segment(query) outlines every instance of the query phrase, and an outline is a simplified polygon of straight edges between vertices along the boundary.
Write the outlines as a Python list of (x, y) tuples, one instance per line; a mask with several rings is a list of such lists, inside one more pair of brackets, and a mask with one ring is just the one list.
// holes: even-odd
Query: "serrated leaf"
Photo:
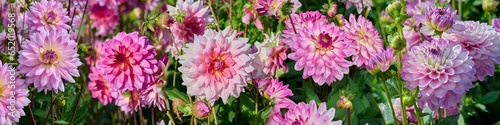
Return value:
[(172, 88), (174, 89), (169, 89), (165, 91), (169, 99), (169, 100), (173, 100), (178, 98), (182, 100), (187, 103), (191, 101), (188, 99), (188, 95), (179, 91), (177, 88)]
[(488, 104), (492, 103), (496, 101), (500, 94), (500, 91), (492, 91), (494, 92), (490, 92), (483, 96), (482, 97), (479, 102), (483, 104)]

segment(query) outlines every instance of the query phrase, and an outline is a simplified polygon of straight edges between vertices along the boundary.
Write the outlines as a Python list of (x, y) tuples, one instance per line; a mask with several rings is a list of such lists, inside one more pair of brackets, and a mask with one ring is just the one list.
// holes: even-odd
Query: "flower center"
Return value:
[(52, 11), (48, 12), (45, 16), (45, 21), (50, 24), (54, 23), (57, 15)]
[(439, 48), (433, 48), (429, 50), (429, 53), (432, 55), (430, 56), (437, 57), (441, 57), (442, 56), (441, 51)]
[(223, 61), (219, 59), (216, 59), (215, 61), (214, 59), (213, 66), (214, 71), (221, 71), (223, 69), (225, 65)]
[(121, 53), (119, 53), (115, 55), (115, 62), (118, 63), (127, 63), (128, 61), (128, 59), (125, 54)]
[(46, 64), (52, 64), (56, 63), (56, 62), (58, 58), (58, 56), (56, 52), (52, 50), (48, 50), (42, 53), (42, 62)]
[(323, 48), (328, 48), (333, 47), (332, 42), (333, 44), (333, 40), (332, 37), (328, 34), (324, 32), (322, 32), (318, 37), (318, 39), (317, 40), (319, 45)]

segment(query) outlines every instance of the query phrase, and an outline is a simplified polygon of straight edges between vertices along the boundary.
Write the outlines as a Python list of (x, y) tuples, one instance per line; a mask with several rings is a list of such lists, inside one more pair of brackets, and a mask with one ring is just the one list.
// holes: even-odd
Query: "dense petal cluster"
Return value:
[(373, 26), (372, 22), (360, 15), (357, 20), (355, 16), (351, 14), (349, 18), (349, 22), (343, 27), (346, 35), (346, 39), (351, 41), (352, 45), (355, 49), (352, 57), (353, 63), (359, 67), (365, 67), (369, 59), (373, 57), (378, 53), (382, 51), (384, 46), (381, 38), (378, 34), (377, 29)]
[(333, 108), (327, 109), (325, 103), (320, 103), (319, 108), (314, 100), (311, 100), (308, 104), (301, 102), (296, 105), (292, 108), (289, 109), (285, 114), (284, 120), (283, 124), (293, 125), (297, 124), (302, 125), (342, 125), (342, 121), (333, 121), (333, 120), (335, 113), (335, 109)]
[(283, 30), (283, 36), (285, 39), (284, 41), (288, 46), (291, 41), (296, 41), (294, 36), (304, 28), (307, 27), (312, 27), (308, 24), (323, 23), (327, 23), (328, 21), (328, 19), (318, 11), (306, 11), (308, 12), (303, 12), (299, 14), (292, 13), (289, 19), (285, 21), (285, 30)]
[(119, 20), (118, 15), (118, 11), (116, 7), (114, 8), (109, 8), (111, 7), (104, 5), (96, 4), (92, 6), (91, 5), (90, 12), (90, 17), (89, 17), (93, 22), (91, 26), (97, 30), (95, 34), (95, 35), (100, 36), (105, 36), (113, 32), (113, 30), (117, 27), (119, 22), (117, 21)]
[(30, 84), (24, 84), (25, 80), (16, 75), (18, 75), (15, 67), (9, 65), (0, 61), (0, 118), (0, 124), (4, 125), (4, 124), (8, 125), (17, 122), (19, 122), (19, 118), (26, 115), (23, 109), (24, 107), (29, 105), (31, 101), (28, 98), (29, 91), (27, 87)]
[(290, 99), (286, 97), (293, 96), (293, 95), (292, 91), (288, 88), (288, 85), (282, 85), (284, 84), (278, 80), (280, 79), (274, 79), (270, 78), (258, 82), (258, 88), (263, 90), (264, 91), (260, 94), (265, 97), (267, 99), (272, 100), (273, 104), (274, 105), (271, 113), (271, 117), (268, 120), (266, 124), (271, 125), (277, 125), (281, 123), (282, 123), (282, 116), (281, 109), (288, 109), (293, 108), (296, 104)]
[(96, 98), (105, 105), (114, 102), (115, 98), (113, 98), (111, 94), (116, 91), (115, 90), (110, 82), (113, 77), (113, 76), (104, 74), (104, 70), (100, 68), (96, 67), (91, 67), (91, 72), (89, 75), (90, 82), (88, 84), (88, 88), (92, 95), (92, 98)]
[(157, 61), (154, 57), (156, 56), (153, 46), (149, 44), (148, 38), (144, 36), (139, 36), (139, 32), (134, 32), (130, 33), (120, 32), (116, 36), (109, 40), (104, 43), (102, 50), (101, 60), (98, 61), (97, 66), (104, 69), (104, 74), (114, 76), (114, 78), (109, 81), (113, 86), (115, 88), (122, 92), (127, 90), (140, 89), (154, 82), (154, 75), (159, 69), (157, 65)]
[(364, 9), (371, 8), (373, 5), (373, 1), (371, 0), (341, 0), (341, 2), (344, 2), (346, 6), (346, 8), (355, 7), (358, 13), (361, 14), (361, 13)]
[(165, 110), (167, 105), (165, 100), (167, 99), (167, 95), (166, 94), (163, 90), (162, 88), (166, 85), (166, 81), (160, 78), (155, 78), (155, 79), (154, 83), (149, 85), (140, 92), (140, 98), (141, 98), (144, 105), (150, 107), (156, 107), (161, 111)]
[(476, 80), (484, 81), (485, 76), (493, 76), (495, 69), (495, 64), (500, 64), (500, 33), (496, 32), (492, 26), (487, 24), (474, 21), (459, 21), (456, 23), (465, 26), (465, 30), (461, 32), (452, 33), (448, 34), (443, 34), (443, 38), (448, 40), (453, 41), (461, 45), (465, 49), (469, 52), (469, 57), (472, 57), (472, 61), (474, 61), (474, 69), (476, 70), (475, 79)]
[(271, 75), (273, 76), (276, 75), (276, 70), (278, 69), (282, 69), (285, 74), (288, 70), (288, 68), (285, 62), (285, 61), (287, 57), (287, 52), (286, 54), (287, 49), (286, 45), (285, 45), (281, 36), (281, 33), (277, 33), (275, 36), (273, 33), (270, 36), (266, 34), (265, 35), (266, 37), (262, 43), (256, 42), (253, 49), (255, 51), (257, 51), (252, 53), (254, 57), (253, 62), (252, 64), (255, 69), (252, 73), (253, 77), (258, 79), (262, 79)]
[(71, 83), (75, 82), (72, 76), (79, 77), (80, 75), (77, 68), (83, 63), (79, 60), (77, 50), (76, 51), (77, 44), (74, 40), (70, 40), (70, 36), (66, 30), (60, 29), (50, 29), (50, 30), (43, 28), (43, 29), (30, 35), (30, 39), (23, 42), (21, 46), (22, 50), (19, 53), (19, 62), (20, 64), (18, 68), (20, 73), (26, 75), (26, 83), (34, 83), (34, 87), (40, 92), (42, 90), (46, 92), (52, 90), (56, 92), (60, 91), (64, 91), (64, 83), (62, 79), (66, 80)]
[(212, 30), (207, 30), (204, 35), (195, 35), (194, 39), (194, 43), (187, 44), (187, 48), (183, 49), (186, 54), (179, 56), (179, 62), (183, 65), (178, 69), (182, 73), (183, 85), (187, 87), (187, 93), (194, 96), (197, 96), (210, 102), (214, 102), (220, 98), (221, 98), (225, 104), (230, 96), (239, 97), (240, 92), (244, 91), (244, 87), (248, 84), (246, 81), (250, 79), (250, 73), (254, 69), (251, 65), (251, 57), (247, 54), (250, 48), (247, 38), (236, 38), (236, 32), (229, 32), (229, 27), (224, 30), (219, 32)]
[(447, 40), (435, 40), (431, 41), (425, 41), (418, 46), (414, 47), (405, 54), (402, 61), (403, 62), (403, 66), (401, 70), (401, 78), (407, 82), (406, 86), (411, 90), (415, 89), (418, 85), (420, 98), (417, 102), (422, 107), (428, 107), (432, 110), (436, 110), (438, 107), (445, 108), (449, 108), (456, 105), (462, 101), (462, 97), (472, 86), (472, 82), (474, 79), (475, 69), (473, 69), (474, 63), (471, 59), (468, 51), (460, 45), (459, 45)]
[(374, 58), (369, 59), (369, 60), (366, 66), (367, 70), (372, 74), (376, 74), (379, 72), (384, 72), (389, 69), (390, 65), (391, 65), (395, 62), (394, 51), (392, 48), (388, 47), (387, 50), (384, 50), (373, 57)]
[(70, 28), (70, 27), (67, 23), (72, 19), (67, 15), (68, 13), (61, 3), (57, 1), (53, 1), (41, 0), (43, 1), (32, 3), (34, 4), (30, 7), (30, 11), (27, 14), (27, 21), (28, 25), (30, 25), (32, 31), (39, 31), (45, 28), (49, 29), (53, 28), (60, 29), (64, 29), (66, 30)]
[(173, 23), (171, 29), (172, 33), (175, 37), (173, 42), (172, 47), (174, 53), (172, 54), (176, 55), (180, 52), (181, 48), (188, 42), (193, 42), (195, 35), (203, 35), (206, 29), (207, 24), (213, 20), (209, 13), (210, 11), (208, 7), (204, 7), (202, 1), (198, 1), (194, 2), (193, 0), (178, 0), (175, 7), (171, 6), (168, 6), (168, 11), (177, 21)]
[(457, 20), (458, 16), (456, 15), (457, 11), (452, 9), (451, 7), (440, 8), (435, 6), (428, 6), (426, 10), (426, 13), (414, 15), (414, 19), (419, 23), (424, 25), (420, 28), (420, 32), (425, 35), (439, 35), (444, 32), (455, 32), (463, 30), (463, 26), (459, 25), (455, 25), (455, 20)]
[(290, 45), (292, 52), (287, 56), (298, 63), (295, 64), (295, 70), (304, 70), (302, 77), (305, 78), (312, 76), (314, 82), (320, 85), (326, 83), (329, 85), (334, 81), (343, 79), (343, 75), (349, 73), (349, 68), (353, 63), (345, 59), (353, 51), (345, 40), (344, 32), (338, 27), (333, 24), (317, 23), (307, 22), (309, 26), (302, 29), (300, 31), (297, 35), (297, 41), (293, 41)]

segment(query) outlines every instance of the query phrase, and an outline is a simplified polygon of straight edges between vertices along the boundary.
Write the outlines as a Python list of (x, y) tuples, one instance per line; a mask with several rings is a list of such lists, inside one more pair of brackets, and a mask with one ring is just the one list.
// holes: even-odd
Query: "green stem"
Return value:
[(440, 122), (442, 118), (441, 117), (441, 108), (438, 108), (438, 112), (437, 116), (438, 118), (437, 123), (439, 123)]
[(458, 12), (461, 20), (462, 16), (462, 0), (458, 0)]
[[(454, 10), (458, 9), (456, 8), (456, 4), (455, 0), (451, 0), (452, 6)], [(459, 1), (460, 1), (461, 0), (459, 0)]]
[(347, 109), (348, 121), (348, 125), (352, 125), (351, 120), (351, 109), (349, 108)]
[[(397, 60), (398, 66), (397, 64), (398, 73), (396, 79), (398, 86), (398, 88), (399, 92), (398, 90), (401, 100), (400, 98), (400, 104), (402, 105), (401, 108), (401, 112), (406, 112), (406, 106), (404, 106), (403, 100), (402, 98), (405, 96), (403, 95), (404, 91), (403, 90), (404, 86), (401, 80), (401, 70), (402, 64), (401, 62), (402, 56), (401, 52), (398, 52), (397, 55)], [(406, 113), (402, 113), (403, 117), (402, 118), (403, 125), (407, 125), (407, 120)], [(402, 26), (398, 26), (398, 29), (402, 29), (400, 27)]]
[(167, 113), (167, 115), (169, 118), (172, 124), (172, 125), (176, 125), (174, 120), (169, 110)]
[(386, 96), (387, 96), (388, 100), (393, 116), (393, 117), (395, 121), (397, 120), (395, 112), (391, 98), (391, 96), (390, 96), (386, 81), (387, 80), (381, 81), (379, 77), (378, 76), (379, 81), (383, 83), (384, 88)]
[(214, 117), (214, 121), (215, 125), (218, 125), (217, 117), (215, 112), (215, 108), (212, 108), (213, 115)]

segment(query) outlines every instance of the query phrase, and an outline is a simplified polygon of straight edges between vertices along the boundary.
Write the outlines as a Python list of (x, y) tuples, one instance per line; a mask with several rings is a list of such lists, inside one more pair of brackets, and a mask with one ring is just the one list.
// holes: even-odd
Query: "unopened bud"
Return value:
[(335, 17), (335, 21), (334, 21), (337, 26), (341, 27), (345, 25), (346, 20), (345, 20), (343, 15), (341, 14), (337, 14)]
[(395, 50), (393, 51), (398, 52), (400, 51), (404, 48), (406, 47), (406, 43), (405, 39), (400, 36), (401, 35), (397, 35), (393, 37), (390, 43), (390, 46)]
[(139, 19), (142, 12), (140, 8), (135, 8), (132, 10), (133, 11), (129, 13), (129, 16), (134, 20)]
[(415, 99), (409, 96), (405, 96), (401, 99), (403, 99), (403, 102), (404, 106), (410, 107), (414, 105), (412, 104), (415, 104)]
[(192, 111), (195, 117), (199, 119), (204, 119), (210, 114), (211, 110), (210, 106), (205, 102), (203, 101), (197, 101), (193, 103)]
[(352, 108), (352, 104), (350, 100), (346, 97), (345, 96), (341, 96), (337, 102), (337, 105), (339, 108), (350, 109)]
[(62, 96), (61, 98), (57, 98), (57, 104), (58, 106), (63, 107), (65, 106), (66, 101)]
[(327, 15), (330, 17), (334, 17), (337, 13), (337, 11), (338, 5), (334, 3), (331, 3), (330, 6), (327, 11)]
[(482, 7), (484, 11), (495, 11), (495, 10), (497, 7), (499, 3), (495, 0), (483, 0), (482, 3)]
[(402, 3), (398, 1), (394, 2), (388, 5), (386, 9), (386, 12), (393, 18), (397, 18), (400, 14), (401, 10), (403, 7)]

